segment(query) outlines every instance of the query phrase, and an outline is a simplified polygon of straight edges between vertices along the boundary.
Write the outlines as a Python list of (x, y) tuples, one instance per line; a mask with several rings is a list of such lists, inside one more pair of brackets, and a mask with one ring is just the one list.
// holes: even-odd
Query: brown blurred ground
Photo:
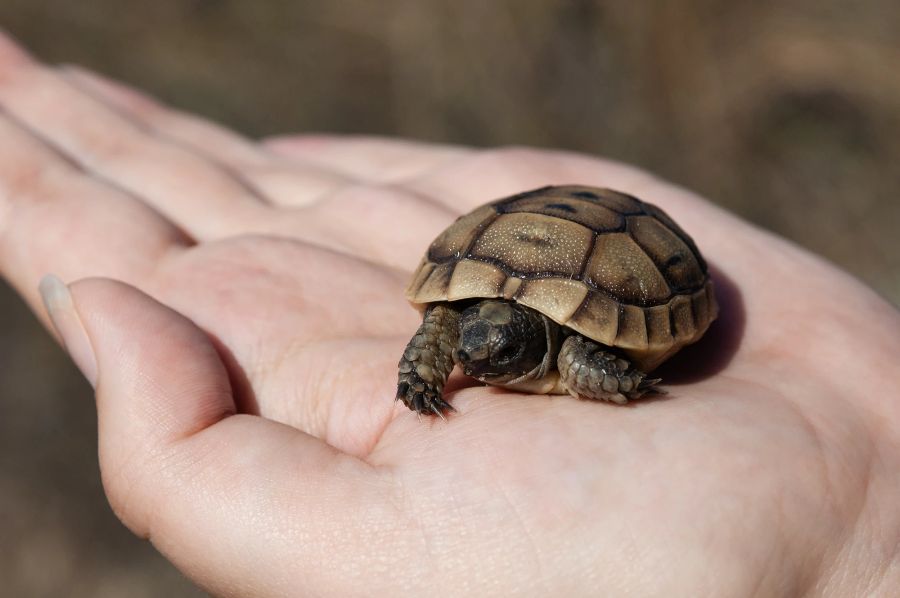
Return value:
[[(853, 3), (835, 0), (619, 2), (359, 0), (242, 2), (222, 0), (158, 0), (154, 2), (2, 0), (0, 23), (46, 61), (80, 63), (149, 90), (171, 103), (227, 123), (251, 135), (310, 130), (377, 133), (481, 145), (527, 144), (589, 151), (635, 163), (703, 193), (720, 204), (827, 257), (900, 304), (900, 3), (886, 0)], [(130, 537), (112, 516), (102, 496), (95, 460), (95, 426), (88, 388), (12, 292), (0, 288), (0, 550), (4, 596), (186, 596), (199, 594), (146, 545)]]

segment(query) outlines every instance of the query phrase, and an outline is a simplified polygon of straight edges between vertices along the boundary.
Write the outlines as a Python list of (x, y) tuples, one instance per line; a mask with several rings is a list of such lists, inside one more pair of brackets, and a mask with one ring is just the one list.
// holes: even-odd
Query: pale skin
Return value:
[[(900, 585), (900, 320), (896, 310), (851, 276), (689, 193), (627, 166), (581, 155), (522, 149), (476, 150), (382, 139), (309, 135), (254, 142), (81, 70), (45, 68), (7, 40), (0, 42), (0, 270), (49, 327), (37, 286), (52, 271), (70, 286), (71, 296), (45, 282), (60, 337), (97, 390), (100, 464), (107, 495), (117, 515), (203, 588), (222, 596), (367, 595), (890, 596)], [(407, 278), (431, 239), (456, 216), (487, 200), (537, 186), (562, 183), (604, 184), (663, 206), (692, 236), (713, 265), (730, 279), (744, 303), (724, 311), (742, 309), (744, 323), (727, 364), (688, 383), (670, 384), (667, 397), (629, 407), (504, 391), (451, 380), (447, 397), (457, 410), (446, 419), (419, 417), (394, 401), (397, 359), (421, 318), (402, 298)]]

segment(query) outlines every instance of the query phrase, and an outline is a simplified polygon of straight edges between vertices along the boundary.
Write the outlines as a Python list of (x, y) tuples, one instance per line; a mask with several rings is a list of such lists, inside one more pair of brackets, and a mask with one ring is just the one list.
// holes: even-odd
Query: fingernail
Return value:
[(73, 301), (72, 296), (67, 286), (57, 277), (51, 274), (44, 276), (39, 285), (39, 289), (45, 308), (69, 355), (92, 386), (96, 386), (97, 372), (96, 358), (90, 341)]

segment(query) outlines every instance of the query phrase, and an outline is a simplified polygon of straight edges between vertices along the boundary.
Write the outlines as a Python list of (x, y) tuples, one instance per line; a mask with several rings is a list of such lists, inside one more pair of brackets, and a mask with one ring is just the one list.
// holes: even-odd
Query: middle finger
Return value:
[(151, 129), (143, 127), (88, 95), (55, 72), (37, 63), (6, 41), (0, 38), (0, 64), (5, 72), (0, 81), (0, 106), (86, 169), (124, 189), (139, 195), (152, 206), (198, 239), (209, 239), (240, 232), (244, 223), (265, 209), (264, 197), (234, 170), (206, 156), (154, 134)]

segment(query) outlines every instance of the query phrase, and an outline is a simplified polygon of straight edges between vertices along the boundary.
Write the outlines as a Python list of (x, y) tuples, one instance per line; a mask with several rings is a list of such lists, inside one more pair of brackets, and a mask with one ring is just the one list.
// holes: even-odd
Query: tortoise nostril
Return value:
[(462, 350), (458, 350), (457, 353), (457, 359), (461, 362), (466, 363), (470, 361), (470, 357), (469, 355), (466, 351)]

